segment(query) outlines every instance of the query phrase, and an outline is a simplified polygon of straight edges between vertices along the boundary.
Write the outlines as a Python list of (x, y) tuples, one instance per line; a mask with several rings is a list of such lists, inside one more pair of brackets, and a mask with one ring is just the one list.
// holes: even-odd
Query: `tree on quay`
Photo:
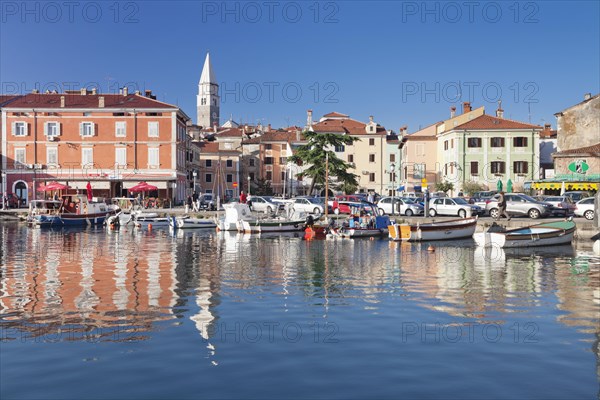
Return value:
[(302, 172), (297, 175), (302, 179), (308, 176), (312, 181), (309, 192), (311, 195), (315, 187), (324, 188), (327, 174), (326, 167), (326, 160), (328, 154), (328, 166), (329, 186), (338, 189), (358, 188), (358, 175), (347, 171), (355, 166), (346, 162), (336, 156), (335, 152), (327, 149), (353, 144), (352, 143), (360, 139), (348, 135), (329, 133), (318, 133), (306, 130), (302, 133), (308, 142), (304, 145), (300, 146), (289, 160), (297, 165), (309, 166)]

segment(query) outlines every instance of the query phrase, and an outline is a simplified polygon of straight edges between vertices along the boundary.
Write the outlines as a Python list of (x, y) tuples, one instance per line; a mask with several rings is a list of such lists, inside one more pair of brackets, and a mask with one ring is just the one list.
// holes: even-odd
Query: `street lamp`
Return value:
[(193, 173), (193, 191), (195, 194), (196, 190), (196, 182), (197, 174), (197, 170), (193, 170), (192, 175)]
[(395, 215), (395, 193), (396, 189), (395, 182), (395, 170), (396, 166), (395, 163), (391, 163), (390, 165), (392, 177), (392, 216)]
[(249, 175), (247, 178), (248, 182), (248, 186), (247, 190), (248, 192), (248, 196), (252, 195), (251, 194), (250, 186), (251, 182), (251, 179)]

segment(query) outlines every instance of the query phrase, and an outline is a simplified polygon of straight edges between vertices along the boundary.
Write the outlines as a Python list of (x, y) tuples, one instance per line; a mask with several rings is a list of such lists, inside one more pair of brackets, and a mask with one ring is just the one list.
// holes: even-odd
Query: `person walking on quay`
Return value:
[(192, 197), (192, 207), (194, 212), (198, 212), (199, 211), (198, 202), (198, 197), (199, 197), (196, 191), (194, 191)]
[(188, 214), (190, 209), (191, 206), (192, 208), (192, 196), (188, 195), (185, 207), (185, 213)]
[(507, 218), (507, 221), (510, 221), (511, 219), (510, 215), (507, 213), (506, 208), (506, 200), (505, 196), (504, 191), (500, 191), (500, 193), (498, 201), (498, 207), (499, 207), (497, 220), (504, 216)]
[(245, 204), (247, 201), (247, 197), (245, 193), (243, 192), (245, 191), (241, 191), (239, 198), (239, 200), (241, 204)]

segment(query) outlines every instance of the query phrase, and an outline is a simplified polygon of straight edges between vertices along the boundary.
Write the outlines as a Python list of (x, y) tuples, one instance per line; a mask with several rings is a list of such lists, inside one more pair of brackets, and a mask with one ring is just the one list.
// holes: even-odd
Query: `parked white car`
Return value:
[(250, 204), (250, 208), (252, 211), (263, 212), (270, 214), (284, 208), (283, 204), (275, 201), (272, 197), (268, 196), (251, 196), (247, 199)]
[(429, 216), (434, 217), (437, 215), (441, 215), (458, 216), (463, 218), (470, 214), (471, 215), (481, 215), (485, 212), (482, 208), (476, 205), (470, 204), (461, 197), (456, 197), (452, 198), (446, 197), (432, 198), (429, 203)]
[(293, 199), (293, 207), (295, 211), (299, 211), (304, 212), (316, 214), (324, 214), (324, 205), (321, 201), (320, 198), (316, 198), (312, 197), (310, 198), (306, 197), (301, 197)]
[(594, 200), (596, 199), (593, 197), (590, 197), (582, 199), (575, 204), (576, 207), (573, 213), (577, 216), (581, 216), (589, 220), (594, 219), (594, 215), (595, 213), (594, 209), (595, 205)]
[(380, 215), (392, 214), (392, 199), (394, 204), (394, 214), (407, 215), (405, 216), (419, 215), (423, 215), (424, 211), (423, 206), (410, 200), (397, 197), (383, 197), (377, 204), (378, 210)]

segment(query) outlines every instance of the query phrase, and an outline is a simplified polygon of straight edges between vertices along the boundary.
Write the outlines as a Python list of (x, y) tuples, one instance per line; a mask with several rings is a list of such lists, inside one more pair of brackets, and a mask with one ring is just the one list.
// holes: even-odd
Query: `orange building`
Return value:
[(73, 189), (84, 190), (89, 180), (93, 188), (95, 196), (108, 197), (129, 195), (127, 190), (143, 180), (158, 187), (158, 197), (178, 202), (183, 200), (189, 183), (186, 173), (186, 160), (191, 141), (187, 133), (187, 126), (190, 119), (179, 107), (158, 101), (149, 90), (143, 96), (138, 92), (130, 95), (125, 87), (120, 94), (100, 94), (93, 90), (68, 91), (64, 93), (31, 93), (18, 98), (2, 107), (2, 170), (6, 177), (3, 183), (8, 193), (19, 193), (25, 204), (31, 199), (40, 198), (44, 194), (35, 192), (41, 184), (55, 180), (67, 184)]

